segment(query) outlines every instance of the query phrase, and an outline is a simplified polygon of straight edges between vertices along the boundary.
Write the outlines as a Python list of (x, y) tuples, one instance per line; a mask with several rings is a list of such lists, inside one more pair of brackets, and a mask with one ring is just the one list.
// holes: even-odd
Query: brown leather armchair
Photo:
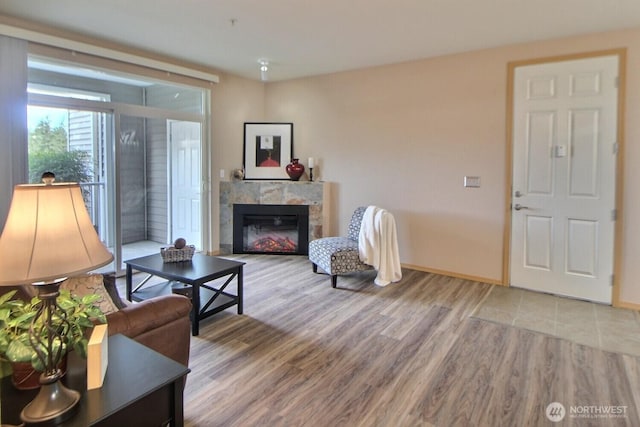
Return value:
[(107, 315), (107, 320), (109, 335), (120, 333), (139, 342), (144, 345), (188, 367), (190, 344), (190, 320), (191, 302), (187, 297), (180, 295), (166, 295), (147, 300), (142, 302), (129, 305), (116, 312)]
[(190, 320), (191, 302), (188, 298), (181, 295), (166, 295), (154, 298), (138, 303), (124, 303), (118, 293), (114, 274), (103, 274), (103, 285), (115, 305), (120, 310), (107, 314), (107, 322), (109, 335), (122, 334), (188, 367), (190, 344)]

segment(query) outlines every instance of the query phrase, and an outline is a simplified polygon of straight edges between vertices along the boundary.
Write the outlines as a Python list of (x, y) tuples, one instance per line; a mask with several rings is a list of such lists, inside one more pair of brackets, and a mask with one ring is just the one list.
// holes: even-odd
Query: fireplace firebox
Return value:
[(266, 254), (287, 254), (308, 255), (309, 224), (309, 205), (271, 205), (249, 204), (233, 204), (233, 253)]

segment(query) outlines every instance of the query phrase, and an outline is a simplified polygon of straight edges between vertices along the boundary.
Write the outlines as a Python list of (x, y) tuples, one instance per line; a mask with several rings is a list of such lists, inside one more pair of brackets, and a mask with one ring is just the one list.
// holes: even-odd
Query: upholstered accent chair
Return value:
[(353, 214), (348, 229), (347, 237), (325, 237), (314, 240), (309, 243), (309, 259), (312, 263), (314, 273), (317, 273), (319, 267), (331, 276), (332, 287), (336, 289), (337, 283), (337, 276), (345, 274), (368, 270), (374, 268), (360, 261), (358, 243), (361, 224), (367, 207), (358, 207)]

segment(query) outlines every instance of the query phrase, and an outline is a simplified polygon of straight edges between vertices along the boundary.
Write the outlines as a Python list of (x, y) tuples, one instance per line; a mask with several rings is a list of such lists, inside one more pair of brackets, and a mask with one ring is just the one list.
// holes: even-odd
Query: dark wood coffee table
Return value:
[[(160, 254), (155, 254), (125, 261), (126, 267), (126, 298), (130, 301), (140, 301), (160, 295), (171, 293), (181, 293), (190, 297), (193, 305), (192, 314), (192, 335), (196, 337), (199, 333), (199, 321), (237, 304), (237, 314), (243, 314), (243, 265), (246, 263), (217, 257), (194, 253), (193, 260), (170, 263), (164, 263)], [(149, 273), (147, 277), (133, 289), (132, 283), (133, 270)], [(162, 277), (168, 281), (160, 284), (144, 286), (152, 276)], [(232, 294), (224, 291), (235, 277), (237, 284), (237, 294)]]
[[(74, 352), (69, 353), (67, 374), (61, 379), (67, 386), (82, 393), (76, 414), (59, 426), (66, 427), (85, 426), (163, 426), (167, 425), (180, 427), (184, 424), (183, 401), (184, 378), (189, 372), (188, 368), (123, 335), (109, 336), (108, 349), (108, 365), (103, 387), (86, 391), (86, 361)], [(1, 378), (0, 399), (1, 424), (21, 425), (20, 412), (35, 396), (39, 390), (19, 391), (12, 386), (10, 377)]]

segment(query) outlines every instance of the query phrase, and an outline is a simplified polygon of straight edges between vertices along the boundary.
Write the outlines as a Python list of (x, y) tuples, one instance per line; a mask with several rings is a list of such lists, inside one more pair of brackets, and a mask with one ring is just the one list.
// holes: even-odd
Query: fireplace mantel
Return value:
[(323, 237), (323, 230), (329, 230), (330, 209), (329, 205), (330, 195), (330, 183), (326, 182), (292, 181), (222, 181), (220, 185), (220, 250), (222, 254), (233, 253), (233, 204), (298, 205), (309, 205), (309, 241)]

